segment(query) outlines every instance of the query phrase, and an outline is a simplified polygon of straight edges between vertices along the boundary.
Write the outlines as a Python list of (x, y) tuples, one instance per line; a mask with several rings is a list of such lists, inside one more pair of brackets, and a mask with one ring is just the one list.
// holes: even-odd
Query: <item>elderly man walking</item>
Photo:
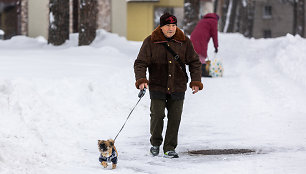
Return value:
[[(189, 66), (191, 81), (189, 85), (194, 94), (203, 88), (203, 84), (201, 82), (201, 64), (197, 54), (194, 50), (191, 42), (177, 26), (177, 21), (176, 17), (168, 13), (166, 13), (160, 17), (160, 25), (144, 40), (141, 48), (134, 65), (134, 69), (136, 80), (135, 87), (141, 90), (149, 87), (151, 103), (150, 110), (150, 131), (151, 135), (150, 140), (152, 146), (150, 151), (153, 156), (157, 156), (163, 141), (162, 133), (164, 125), (165, 109), (167, 109), (167, 116), (168, 120), (166, 133), (163, 146), (164, 157), (171, 158), (179, 158), (178, 154), (175, 150), (178, 143), (178, 134), (183, 108), (184, 98), (187, 87), (188, 77), (186, 71), (185, 65)], [(149, 80), (146, 76), (147, 68), (149, 73)]]

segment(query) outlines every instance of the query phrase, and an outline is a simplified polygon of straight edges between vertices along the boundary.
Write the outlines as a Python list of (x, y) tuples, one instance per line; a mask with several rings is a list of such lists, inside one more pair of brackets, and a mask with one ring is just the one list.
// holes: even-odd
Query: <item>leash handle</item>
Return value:
[(138, 95), (139, 98), (141, 98), (145, 95), (146, 91), (146, 88), (144, 88), (141, 90), (140, 91)]

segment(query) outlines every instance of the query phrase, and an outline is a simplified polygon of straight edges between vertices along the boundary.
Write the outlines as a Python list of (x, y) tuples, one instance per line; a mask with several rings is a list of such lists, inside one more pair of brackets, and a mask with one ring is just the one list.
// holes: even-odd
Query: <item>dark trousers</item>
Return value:
[(165, 113), (165, 108), (168, 111), (167, 116), (168, 120), (165, 138), (163, 149), (164, 151), (165, 152), (173, 150), (177, 147), (178, 137), (178, 132), (180, 124), (183, 107), (184, 100), (158, 99), (151, 99), (151, 104), (150, 108), (151, 114), (150, 113), (151, 118), (150, 123), (150, 130), (151, 136), (150, 141), (153, 147), (154, 146), (160, 146), (162, 143), (163, 139), (162, 134), (163, 130)]

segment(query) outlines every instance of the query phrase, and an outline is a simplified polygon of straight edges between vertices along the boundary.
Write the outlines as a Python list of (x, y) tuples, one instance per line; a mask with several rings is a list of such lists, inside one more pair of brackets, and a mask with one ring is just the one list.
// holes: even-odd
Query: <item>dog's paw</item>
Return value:
[(108, 165), (104, 160), (101, 164), (105, 169)]
[(116, 164), (112, 164), (112, 169), (115, 169), (116, 168)]

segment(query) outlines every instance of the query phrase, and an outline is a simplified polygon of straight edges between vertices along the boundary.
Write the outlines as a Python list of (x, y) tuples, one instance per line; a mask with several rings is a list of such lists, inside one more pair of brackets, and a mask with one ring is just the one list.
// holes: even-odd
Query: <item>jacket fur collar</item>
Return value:
[[(167, 41), (159, 25), (153, 32), (152, 31), (151, 38), (152, 42), (156, 43), (157, 42), (165, 42)], [(176, 30), (176, 32), (174, 36), (173, 35), (173, 40), (177, 41), (178, 42), (185, 42), (186, 40), (184, 33), (177, 27)]]

